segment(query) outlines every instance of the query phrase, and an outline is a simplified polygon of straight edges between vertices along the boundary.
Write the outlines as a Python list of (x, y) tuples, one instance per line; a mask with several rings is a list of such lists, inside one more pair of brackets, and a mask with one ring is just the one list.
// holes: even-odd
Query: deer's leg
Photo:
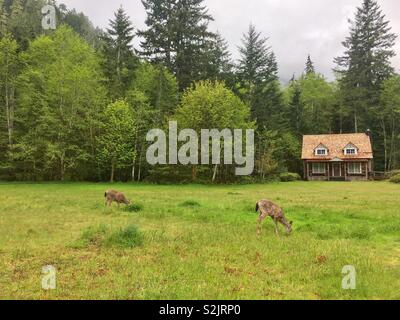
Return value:
[(261, 213), (259, 217), (258, 216), (257, 230), (257, 234), (260, 235), (261, 235), (262, 224), (265, 218), (265, 215)]
[(275, 228), (275, 233), (278, 237), (279, 235), (278, 224), (278, 220), (274, 219), (272, 220), (274, 220)]
[(261, 235), (262, 224), (263, 220), (263, 216), (261, 214), (258, 219), (257, 228), (257, 234), (260, 235)]

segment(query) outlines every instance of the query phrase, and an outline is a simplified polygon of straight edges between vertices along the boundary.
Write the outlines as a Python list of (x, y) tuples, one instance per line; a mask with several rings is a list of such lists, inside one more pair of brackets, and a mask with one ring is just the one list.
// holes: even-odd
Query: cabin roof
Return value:
[[(335, 134), (313, 135), (307, 135), (303, 136), (302, 160), (327, 160), (329, 161), (336, 158), (344, 160), (361, 159), (373, 159), (373, 154), (370, 136), (365, 133), (354, 133), (352, 134)], [(315, 150), (319, 145), (323, 145), (329, 150), (328, 155), (324, 156), (315, 156)], [(343, 150), (350, 145), (354, 145), (358, 150), (357, 155), (346, 155)]]

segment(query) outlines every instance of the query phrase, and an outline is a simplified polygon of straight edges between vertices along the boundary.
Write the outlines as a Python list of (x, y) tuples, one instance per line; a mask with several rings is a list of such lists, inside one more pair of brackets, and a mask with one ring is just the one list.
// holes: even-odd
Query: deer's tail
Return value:
[(258, 212), (259, 210), (259, 203), (257, 202), (255, 211)]
[(107, 192), (105, 192), (104, 197), (107, 197)]

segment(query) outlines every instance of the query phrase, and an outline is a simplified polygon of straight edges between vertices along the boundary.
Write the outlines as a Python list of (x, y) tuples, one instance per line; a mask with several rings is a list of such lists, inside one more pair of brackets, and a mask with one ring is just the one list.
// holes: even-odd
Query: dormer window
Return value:
[(344, 149), (344, 154), (347, 155), (357, 155), (358, 153), (358, 148), (352, 144), (351, 143), (347, 145)]
[(318, 146), (315, 150), (315, 155), (318, 156), (327, 156), (328, 154), (328, 149), (324, 146), (322, 144)]

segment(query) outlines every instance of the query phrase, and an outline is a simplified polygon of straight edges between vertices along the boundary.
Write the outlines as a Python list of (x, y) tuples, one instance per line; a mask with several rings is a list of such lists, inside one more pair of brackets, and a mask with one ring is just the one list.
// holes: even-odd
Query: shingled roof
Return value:
[[(315, 135), (306, 135), (303, 137), (302, 160), (332, 160), (336, 158), (343, 160), (362, 159), (373, 159), (373, 152), (370, 137), (365, 133), (356, 133), (352, 134), (337, 134)], [(357, 155), (344, 155), (344, 148), (350, 144), (351, 144), (358, 148), (358, 152)], [(328, 150), (328, 156), (315, 156), (315, 149), (321, 145), (325, 146)]]

